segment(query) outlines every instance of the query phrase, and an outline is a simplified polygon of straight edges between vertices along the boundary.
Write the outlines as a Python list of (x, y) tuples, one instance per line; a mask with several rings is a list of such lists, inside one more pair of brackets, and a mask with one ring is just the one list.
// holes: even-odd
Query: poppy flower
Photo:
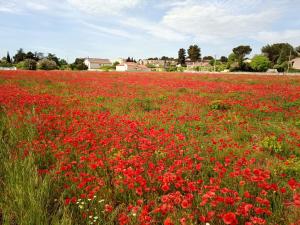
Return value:
[(227, 224), (234, 225), (238, 224), (238, 222), (236, 216), (233, 212), (229, 212), (225, 214), (222, 216), (222, 218), (224, 223)]

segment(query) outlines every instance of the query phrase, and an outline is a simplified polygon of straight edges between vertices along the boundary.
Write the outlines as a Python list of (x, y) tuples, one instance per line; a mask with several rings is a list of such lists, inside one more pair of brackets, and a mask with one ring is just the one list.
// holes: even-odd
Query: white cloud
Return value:
[(26, 7), (32, 10), (40, 11), (45, 10), (47, 10), (48, 9), (47, 4), (44, 3), (44, 5), (42, 1), (37, 2), (35, 1), (29, 1), (27, 2), (26, 3)]
[(160, 39), (162, 39), (170, 41), (182, 41), (186, 39), (187, 37), (181, 33), (179, 32), (174, 31), (173, 29), (163, 25), (140, 19), (133, 18), (129, 18), (121, 21), (121, 24), (126, 27), (134, 28), (141, 31)]
[[(278, 10), (271, 8), (254, 12), (245, 13), (242, 7), (238, 11), (235, 5), (231, 5), (238, 2), (234, 0), (232, 0), (228, 3), (217, 2), (209, 3), (187, 4), (174, 7), (165, 14), (162, 20), (162, 25), (173, 29), (187, 35), (191, 35), (204, 42), (236, 38), (244, 38), (250, 35), (268, 27), (278, 16)], [(250, 8), (254, 6), (252, 1), (248, 5)], [(244, 4), (247, 5), (246, 0)]]
[(296, 46), (300, 45), (300, 29), (297, 29), (295, 30), (274, 31), (264, 31), (260, 32), (252, 38), (261, 41), (265, 43), (270, 43), (287, 42), (291, 44)]
[(80, 11), (82, 11), (89, 14), (100, 15), (98, 16), (105, 15), (114, 15), (118, 14), (124, 10), (133, 8), (141, 4), (142, 0), (67, 0), (68, 3), (75, 8)]
[(91, 33), (92, 32), (95, 31), (95, 32), (99, 32), (115, 36), (126, 38), (132, 38), (136, 37), (134, 36), (128, 32), (124, 31), (125, 30), (118, 29), (102, 26), (96, 25), (86, 22), (81, 22), (81, 23), (89, 28)]
[(14, 2), (8, 2), (5, 0), (0, 0), (0, 13), (1, 11), (3, 12), (7, 12), (11, 13), (14, 12), (14, 8), (16, 8), (16, 3)]

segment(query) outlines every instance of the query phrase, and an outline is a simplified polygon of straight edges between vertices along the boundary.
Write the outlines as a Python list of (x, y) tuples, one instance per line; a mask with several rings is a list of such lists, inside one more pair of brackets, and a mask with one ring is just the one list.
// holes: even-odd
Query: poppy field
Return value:
[(132, 73), (60, 72), (0, 71), (0, 160), (0, 224), (69, 224), (121, 224), (147, 224), (182, 225), (201, 224), (205, 225), (240, 224), (250, 225), (259, 224), (295, 225), (300, 223), (300, 77), (171, 73)]

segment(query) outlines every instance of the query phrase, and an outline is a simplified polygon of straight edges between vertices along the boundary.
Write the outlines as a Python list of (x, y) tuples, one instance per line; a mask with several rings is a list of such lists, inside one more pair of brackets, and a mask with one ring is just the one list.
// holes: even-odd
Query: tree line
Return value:
[(21, 47), (12, 58), (8, 51), (5, 58), (4, 56), (0, 61), (0, 67), (10, 67), (14, 66), (19, 69), (32, 70), (40, 69), (41, 70), (87, 70), (87, 66), (84, 63), (84, 59), (80, 58), (76, 58), (74, 62), (70, 64), (64, 59), (58, 58), (55, 54), (49, 53), (46, 55), (40, 52), (25, 52)]
[(206, 56), (201, 59), (201, 49), (196, 45), (190, 45), (188, 49), (180, 48), (178, 52), (178, 62), (182, 67), (186, 66), (186, 60), (188, 59), (192, 62), (206, 61), (210, 61), (211, 64), (221, 64), (225, 65), (227, 70), (228, 69), (231, 71), (245, 71), (262, 72), (266, 71), (271, 68), (276, 69), (280, 72), (286, 71), (287, 69), (291, 67), (290, 61), (296, 57), (300, 56), (300, 46), (294, 48), (291, 44), (287, 43), (277, 43), (269, 45), (263, 46), (261, 50), (261, 54), (255, 55), (252, 59), (247, 61), (245, 57), (252, 52), (252, 48), (248, 45), (241, 45), (236, 47), (232, 49), (232, 53), (227, 57), (222, 55), (219, 60), (211, 56)]
[[(180, 48), (178, 52), (178, 58), (176, 59), (170, 57), (164, 56), (160, 58), (156, 57), (147, 59), (151, 60), (176, 60), (182, 67), (186, 66), (187, 61), (192, 62), (207, 61), (215, 67), (221, 68), (222, 70), (227, 69), (231, 71), (248, 71), (261, 72), (266, 71), (271, 68), (276, 69), (280, 72), (288, 70), (291, 66), (290, 61), (300, 55), (300, 46), (294, 48), (290, 43), (276, 43), (269, 45), (263, 46), (259, 55), (255, 55), (251, 60), (247, 60), (247, 56), (252, 52), (252, 48), (248, 45), (241, 45), (232, 49), (232, 53), (228, 57), (222, 56), (218, 59), (212, 56), (207, 56), (201, 57), (201, 48), (197, 45), (190, 45), (188, 49)], [(84, 58), (76, 58), (74, 62), (70, 64), (64, 59), (59, 58), (54, 54), (50, 53), (46, 54), (39, 52), (25, 52), (21, 47), (12, 58), (8, 52), (0, 61), (0, 67), (10, 67), (14, 66), (19, 69), (34, 70), (38, 69), (43, 70), (87, 70), (87, 67), (84, 63)], [(128, 57), (126, 61), (129, 62), (137, 62), (133, 57)]]

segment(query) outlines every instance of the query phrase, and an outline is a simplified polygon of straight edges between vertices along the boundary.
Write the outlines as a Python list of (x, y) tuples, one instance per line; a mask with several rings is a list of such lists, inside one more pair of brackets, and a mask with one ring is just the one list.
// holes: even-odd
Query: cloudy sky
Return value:
[(282, 42), (288, 42), (296, 46), (300, 45), (300, 0), (0, 0), (0, 56), (4, 56), (7, 50), (14, 54), (17, 49), (21, 47), (28, 51), (52, 52), (71, 61), (76, 57), (99, 57), (114, 58), (131, 56), (137, 58), (168, 56), (177, 56), (178, 49), (182, 47), (186, 48), (191, 44), (197, 44), (201, 47), (202, 55), (228, 55), (235, 46), (242, 44), (248, 44), (252, 46), (254, 53), (259, 53), (261, 47), (267, 43)]

